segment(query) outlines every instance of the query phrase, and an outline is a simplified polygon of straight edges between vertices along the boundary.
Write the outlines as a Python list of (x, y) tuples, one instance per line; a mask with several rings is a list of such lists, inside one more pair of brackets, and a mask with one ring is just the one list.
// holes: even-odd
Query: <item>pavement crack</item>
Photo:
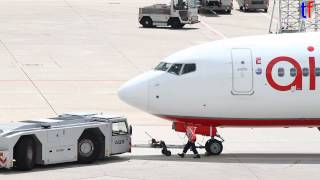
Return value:
[(243, 162), (235, 155), (232, 156), (239, 162), (240, 165), (241, 163), (241, 166), (248, 170), (257, 180), (260, 180), (260, 178), (250, 167), (246, 166), (244, 162)]
[(67, 6), (68, 7), (72, 10), (72, 12), (76, 15), (83, 21), (87, 24), (90, 25), (89, 20), (88, 22), (86, 18), (85, 18), (77, 11), (75, 9), (67, 0), (63, 0), (64, 2)]
[(282, 169), (287, 169), (291, 168), (295, 166), (301, 162), (301, 160), (297, 160), (295, 161), (291, 164), (288, 166)]
[(53, 56), (49, 55), (49, 57), (54, 63), (57, 67), (62, 68), (62, 67), (56, 60)]

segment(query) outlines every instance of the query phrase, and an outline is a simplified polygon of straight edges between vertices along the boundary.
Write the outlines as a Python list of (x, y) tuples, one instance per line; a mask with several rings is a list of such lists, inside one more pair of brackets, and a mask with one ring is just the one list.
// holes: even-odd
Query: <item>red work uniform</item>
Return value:
[(188, 138), (188, 142), (185, 146), (183, 150), (183, 153), (186, 153), (191, 147), (191, 149), (195, 155), (198, 155), (198, 153), (195, 146), (196, 136), (196, 127), (192, 126), (187, 126), (186, 130), (186, 134)]

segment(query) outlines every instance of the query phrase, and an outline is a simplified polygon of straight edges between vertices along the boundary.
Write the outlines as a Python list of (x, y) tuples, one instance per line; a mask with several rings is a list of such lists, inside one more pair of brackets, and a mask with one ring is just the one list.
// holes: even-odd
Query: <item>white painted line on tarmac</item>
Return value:
[(222, 39), (226, 39), (228, 37), (224, 35), (224, 34), (217, 30), (213, 28), (209, 25), (202, 19), (201, 18), (200, 22), (202, 25), (210, 31), (214, 33), (216, 35), (222, 38)]

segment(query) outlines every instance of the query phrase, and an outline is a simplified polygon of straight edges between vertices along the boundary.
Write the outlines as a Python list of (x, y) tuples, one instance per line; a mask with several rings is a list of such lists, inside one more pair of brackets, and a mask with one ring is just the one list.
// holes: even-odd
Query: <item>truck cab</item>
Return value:
[(198, 17), (198, 12), (196, 0), (171, 0), (170, 5), (164, 4), (155, 4), (150, 6), (142, 7), (144, 8), (139, 8), (139, 23), (144, 27), (170, 26), (175, 29), (177, 29), (181, 28), (186, 24), (194, 24), (199, 22)]

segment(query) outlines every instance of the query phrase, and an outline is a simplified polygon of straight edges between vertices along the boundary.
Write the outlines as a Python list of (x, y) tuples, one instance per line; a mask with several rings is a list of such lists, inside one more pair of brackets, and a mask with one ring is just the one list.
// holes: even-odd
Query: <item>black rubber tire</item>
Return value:
[(268, 9), (264, 9), (264, 12), (267, 13), (268, 11)]
[(35, 158), (36, 154), (35, 149), (35, 145), (34, 141), (32, 137), (21, 137), (15, 146), (14, 149), (15, 167), (17, 170), (26, 171), (31, 170), (34, 168), (35, 164)]
[[(100, 153), (101, 147), (101, 143), (99, 142), (99, 138), (93, 134), (88, 132), (86, 133), (85, 133), (79, 138), (78, 143), (78, 162), (86, 164), (91, 163), (98, 159), (98, 157)], [(85, 145), (89, 145), (86, 147), (90, 147), (90, 149), (88, 153), (84, 152), (82, 152), (82, 146), (84, 146)]]
[(207, 141), (205, 145), (206, 152), (210, 155), (220, 155), (223, 150), (223, 147), (222, 142), (219, 141), (215, 139), (211, 139)]
[(164, 150), (163, 148), (162, 153), (163, 155), (167, 156), (171, 156), (171, 151), (167, 150)]
[(231, 14), (231, 10), (226, 10), (226, 14)]
[(148, 28), (153, 27), (153, 22), (151, 18), (149, 17), (143, 17), (140, 21), (140, 25), (141, 23), (143, 27)]
[(243, 11), (243, 6), (240, 6), (240, 11)]
[(174, 29), (180, 29), (185, 25), (181, 24), (180, 20), (176, 19), (172, 19), (170, 23), (171, 27)]
[(166, 156), (171, 156), (171, 151), (168, 150), (166, 154)]

